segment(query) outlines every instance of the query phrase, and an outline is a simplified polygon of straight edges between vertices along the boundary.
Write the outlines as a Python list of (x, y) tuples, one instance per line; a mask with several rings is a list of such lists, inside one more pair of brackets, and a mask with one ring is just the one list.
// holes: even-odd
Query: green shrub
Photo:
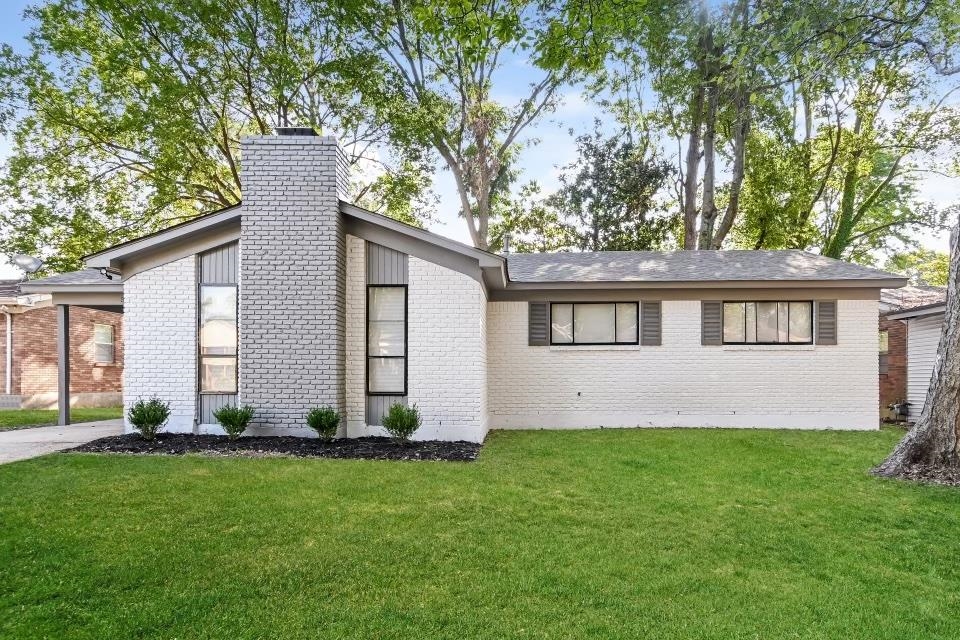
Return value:
[(230, 440), (234, 440), (242, 434), (246, 429), (254, 414), (254, 409), (249, 406), (245, 405), (241, 407), (231, 406), (226, 406), (214, 411), (214, 417), (221, 425), (227, 434)]
[(158, 432), (165, 426), (170, 414), (170, 405), (156, 397), (152, 397), (148, 400), (138, 399), (131, 407), (128, 413), (128, 419), (133, 428), (146, 440), (153, 440)]
[(319, 438), (325, 441), (331, 440), (336, 434), (341, 418), (340, 414), (333, 408), (329, 406), (325, 406), (313, 409), (306, 415), (306, 421), (309, 427), (317, 432)]
[(387, 415), (383, 416), (383, 426), (392, 437), (397, 440), (403, 442), (407, 442), (414, 433), (422, 425), (422, 420), (416, 405), (409, 407), (403, 405), (399, 403), (395, 403), (390, 407)]

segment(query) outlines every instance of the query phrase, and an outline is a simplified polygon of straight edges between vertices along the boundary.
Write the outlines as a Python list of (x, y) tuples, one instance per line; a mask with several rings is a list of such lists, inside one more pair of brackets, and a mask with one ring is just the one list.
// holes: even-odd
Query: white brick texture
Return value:
[(124, 285), (125, 366), (123, 388), (125, 413), (138, 398), (158, 397), (171, 404), (171, 415), (165, 431), (178, 432), (193, 432), (196, 414), (197, 346), (197, 271), (195, 255), (133, 275)]
[[(414, 437), (422, 440), (426, 439), (482, 441), (487, 433), (486, 339), (485, 334), (487, 301), (481, 285), (466, 275), (411, 256), (409, 260), (408, 305), (408, 405), (416, 404), (421, 413), (423, 424)], [(384, 435), (382, 428), (365, 424), (365, 263), (363, 240), (347, 236), (347, 348), (347, 432), (349, 436)]]
[(838, 302), (838, 346), (701, 346), (700, 341), (700, 302), (696, 300), (663, 301), (663, 346), (623, 347), (531, 347), (527, 345), (527, 302), (497, 302), (488, 304), (488, 360), (490, 428), (559, 428), (656, 426), (878, 429), (877, 301), (844, 299)]
[(241, 224), (240, 353), (240, 400), (255, 407), (254, 426), (260, 430), (304, 429), (306, 413), (313, 407), (331, 405), (343, 414), (345, 407), (345, 240), (338, 198), (346, 184), (346, 161), (334, 138), (314, 136), (256, 136), (242, 141), (243, 179), (243, 216)]

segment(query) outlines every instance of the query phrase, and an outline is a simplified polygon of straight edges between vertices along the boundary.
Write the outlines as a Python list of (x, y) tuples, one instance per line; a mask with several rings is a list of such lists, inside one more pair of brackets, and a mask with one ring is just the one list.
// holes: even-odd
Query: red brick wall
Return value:
[(881, 317), (879, 321), (879, 331), (888, 331), (888, 369), (886, 374), (880, 373), (879, 378), (880, 400), (880, 411), (882, 416), (893, 417), (887, 406), (906, 397), (906, 324), (898, 320), (891, 320)]
[[(122, 390), (123, 347), (122, 314), (79, 307), (70, 307), (71, 393), (94, 392), (118, 392)], [(12, 393), (27, 396), (40, 393), (57, 391), (57, 327), (56, 308), (51, 306), (36, 309), (19, 314), (13, 314), (13, 384)], [(94, 364), (94, 323), (112, 325), (114, 329), (114, 364)]]

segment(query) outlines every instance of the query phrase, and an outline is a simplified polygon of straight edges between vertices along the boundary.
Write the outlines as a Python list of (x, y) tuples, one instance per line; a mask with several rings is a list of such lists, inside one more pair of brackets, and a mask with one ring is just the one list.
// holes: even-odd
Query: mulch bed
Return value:
[(159, 433), (154, 441), (146, 441), (136, 433), (101, 438), (74, 448), (69, 451), (96, 453), (116, 453), (150, 455), (182, 455), (190, 453), (218, 456), (265, 457), (272, 456), (314, 457), (321, 458), (391, 460), (472, 461), (476, 459), (482, 445), (463, 441), (416, 441), (404, 444), (382, 437), (347, 438), (324, 442), (318, 439), (289, 436), (260, 436), (242, 437), (232, 442), (225, 436), (170, 433)]

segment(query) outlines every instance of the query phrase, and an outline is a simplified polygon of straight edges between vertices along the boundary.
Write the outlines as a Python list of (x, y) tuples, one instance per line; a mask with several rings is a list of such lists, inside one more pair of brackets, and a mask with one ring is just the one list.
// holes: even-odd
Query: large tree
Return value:
[[(559, 56), (552, 53), (565, 34), (561, 22), (564, 14), (551, 2), (534, 2), (530, 0), (488, 0), (467, 3), (438, 0), (358, 0), (343, 3), (342, 25), (355, 35), (355, 45), (376, 54), (389, 71), (401, 101), (410, 106), (413, 117), (393, 118), (389, 125), (400, 135), (434, 148), (453, 177), (459, 199), (460, 214), (465, 219), (473, 245), (488, 249), (491, 218), (508, 197), (515, 161), (522, 146), (526, 129), (557, 105), (560, 89), (574, 78), (575, 56)], [(509, 80), (520, 69), (532, 70), (533, 79), (525, 87)]]
[(634, 136), (625, 131), (609, 135), (602, 132), (597, 122), (593, 133), (575, 137), (578, 154), (576, 160), (561, 169), (558, 190), (544, 198), (535, 199), (536, 191), (529, 186), (521, 192), (525, 198), (509, 202), (493, 227), (494, 247), (501, 247), (504, 234), (515, 236), (515, 249), (601, 251), (655, 250), (663, 248), (675, 230), (678, 220), (676, 216), (665, 215), (655, 198), (672, 175), (672, 167), (652, 150), (648, 134)]
[(918, 420), (886, 460), (873, 470), (881, 476), (941, 480), (960, 482), (960, 221), (951, 234), (951, 260), (947, 286), (946, 310), (934, 368), (924, 406)]
[(81, 255), (102, 247), (239, 201), (241, 192), (239, 140), (242, 135), (271, 133), (275, 126), (307, 125), (339, 137), (355, 167), (354, 195), (365, 204), (415, 222), (417, 211), (409, 205), (426, 187), (426, 156), (419, 147), (392, 137), (382, 115), (390, 101), (368, 58), (349, 50), (344, 35), (325, 6), (298, 0), (54, 0), (27, 11), (29, 52), (19, 56), (6, 47), (0, 61), (5, 114), (4, 131), (12, 135), (14, 150), (3, 169), (0, 187), (4, 202), (0, 226), (0, 243), (6, 251), (44, 254), (53, 270), (77, 267)]

